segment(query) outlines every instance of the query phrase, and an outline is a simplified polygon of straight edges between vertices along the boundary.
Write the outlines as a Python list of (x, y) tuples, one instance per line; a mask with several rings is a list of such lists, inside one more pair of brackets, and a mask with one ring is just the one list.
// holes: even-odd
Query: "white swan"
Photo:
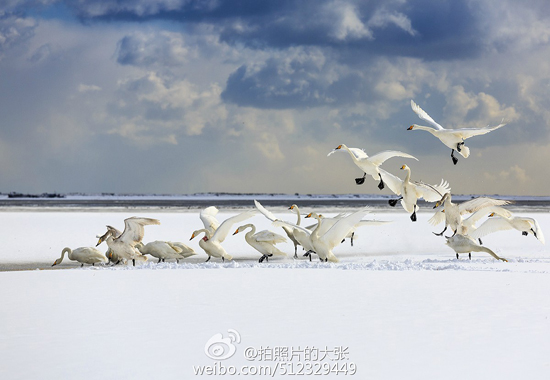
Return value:
[(207, 263), (212, 257), (221, 258), (223, 262), (226, 259), (231, 260), (232, 258), (221, 245), (229, 233), (234, 224), (250, 218), (255, 215), (255, 211), (247, 211), (229, 218), (222, 222), (213, 234), (206, 228), (197, 230), (192, 233), (190, 240), (194, 239), (195, 237), (204, 232), (204, 237), (199, 241), (199, 245), (205, 252), (208, 256)]
[(104, 240), (106, 242), (112, 252), (112, 254), (117, 256), (119, 260), (126, 260), (131, 259), (135, 267), (136, 260), (144, 261), (148, 260), (135, 247), (138, 243), (142, 241), (144, 234), (144, 226), (149, 225), (159, 225), (161, 222), (156, 219), (148, 218), (132, 217), (124, 220), (125, 224), (125, 229), (118, 237), (117, 235), (120, 231), (110, 226), (107, 226), (107, 231), (104, 235), (100, 237), (96, 246), (100, 245)]
[(262, 256), (259, 260), (260, 263), (275, 255), (279, 255), (286, 256), (286, 254), (278, 249), (274, 244), (287, 242), (285, 237), (268, 230), (263, 230), (256, 233), (256, 227), (250, 223), (237, 228), (233, 235), (246, 230), (246, 229), (251, 228), (245, 235), (245, 239), (249, 245), (262, 254)]
[(94, 247), (80, 247), (73, 250), (69, 247), (65, 247), (62, 251), (61, 257), (56, 260), (52, 265), (52, 267), (59, 264), (63, 261), (65, 255), (67, 252), (69, 260), (77, 261), (81, 263), (81, 267), (87, 264), (95, 265), (95, 263), (107, 263), (108, 261), (107, 257), (100, 251)]
[[(545, 239), (542, 231), (538, 223), (534, 218), (524, 217), (516, 217), (506, 214), (497, 208), (484, 223), (471, 234), (472, 237), (478, 239), (491, 233), (504, 230), (515, 229), (522, 232), (522, 235), (527, 236), (532, 233), (541, 243), (545, 244)], [(500, 216), (494, 217), (495, 214)]]
[(497, 255), (490, 249), (480, 245), (475, 242), (471, 237), (460, 234), (455, 234), (454, 236), (445, 238), (447, 239), (446, 244), (455, 251), (457, 259), (459, 258), (459, 253), (469, 253), (469, 259), (471, 259), (471, 252), (485, 252), (491, 255), (496, 259), (501, 260), (506, 262), (509, 260), (502, 258)]
[[(179, 264), (179, 259), (182, 259), (186, 257), (183, 253), (183, 249), (180, 247), (170, 242), (164, 241), (155, 241), (145, 244), (145, 245), (141, 242), (136, 245), (136, 247), (142, 254), (146, 255), (150, 255), (158, 259), (158, 263), (163, 262), (167, 259), (175, 259)], [(192, 250), (189, 246), (187, 248)], [(195, 254), (193, 250), (193, 254)]]
[(177, 247), (181, 249), (181, 252), (179, 253), (183, 258), (187, 258), (192, 256), (197, 255), (196, 251), (192, 248), (185, 244), (181, 242), (168, 242), (168, 243)]
[[(289, 225), (281, 224), (280, 226), (285, 232), (294, 245), (295, 252), (294, 254), (294, 258), (297, 258), (297, 246), (302, 245), (299, 240), (294, 234), (294, 228)], [(256, 200), (254, 200), (255, 205), (258, 210), (269, 220), (273, 222), (277, 220), (276, 216), (266, 209), (261, 203)], [(301, 217), (300, 212), (297, 205), (293, 204), (288, 208), (293, 211), (296, 210), (297, 216), (297, 221), (296, 225), (300, 225), (301, 221)]]
[(501, 200), (485, 197), (479, 197), (457, 204), (453, 203), (451, 194), (449, 191), (435, 204), (434, 209), (443, 204), (444, 211), (438, 211), (427, 221), (434, 226), (444, 221), (445, 221), (445, 226), (442, 232), (433, 234), (441, 237), (448, 227), (453, 231), (453, 235), (457, 233), (462, 224), (463, 220), (462, 215), (469, 213), (473, 213), (483, 208), (494, 206), (502, 206), (510, 203), (509, 201)]
[(323, 223), (323, 219), (317, 213), (311, 213), (306, 217), (315, 217), (318, 221), (318, 225), (311, 234), (311, 241), (315, 251), (318, 255), (321, 261), (325, 261), (337, 262), (339, 261), (333, 253), (332, 250), (343, 240), (350, 230), (354, 228), (369, 211), (369, 208), (364, 208), (347, 216), (341, 218), (327, 231), (323, 235), (319, 234), (319, 231)]
[(199, 217), (203, 223), (205, 229), (209, 230), (212, 235), (220, 225), (220, 224), (216, 217), (219, 211), (215, 206), (211, 206), (201, 210)]
[(393, 208), (400, 199), (402, 207), (409, 213), (411, 213), (410, 217), (413, 222), (416, 221), (416, 212), (419, 208), (417, 205), (417, 200), (422, 198), (428, 202), (435, 202), (441, 199), (445, 193), (450, 192), (449, 182), (442, 180), (439, 185), (431, 185), (416, 181), (410, 182), (411, 170), (407, 165), (403, 165), (401, 169), (407, 172), (405, 179), (403, 180), (381, 169), (382, 176), (390, 189), (397, 195), (401, 195), (401, 197), (397, 199), (388, 201)]
[[(513, 215), (509, 211), (501, 207), (497, 206), (490, 206), (481, 209), (473, 213), (468, 217), (463, 220), (458, 232), (463, 235), (467, 235), (472, 237), (477, 228), (476, 224), (483, 218), (498, 210), (504, 215), (509, 216)], [(483, 244), (481, 238), (477, 238), (480, 244)]]
[(398, 151), (383, 151), (369, 157), (362, 149), (356, 148), (348, 148), (345, 144), (341, 144), (332, 151), (328, 153), (327, 157), (338, 151), (343, 149), (347, 151), (351, 157), (355, 165), (359, 167), (364, 173), (363, 177), (355, 178), (356, 184), (360, 185), (364, 183), (366, 175), (370, 175), (374, 180), (380, 180), (378, 187), (381, 191), (385, 187), (384, 182), (379, 170), (379, 166), (388, 159), (394, 157), (398, 157), (411, 158), (417, 160), (415, 157), (409, 154)]
[(412, 100), (411, 101), (411, 109), (417, 114), (419, 118), (431, 124), (434, 128), (415, 124), (411, 125), (407, 130), (423, 130), (429, 132), (440, 140), (443, 144), (452, 149), (451, 155), (453, 163), (455, 164), (459, 161), (454, 155), (454, 151), (457, 150), (466, 159), (470, 154), (469, 148), (464, 145), (464, 140), (471, 137), (488, 133), (502, 127), (507, 124), (502, 123), (494, 127), (453, 129), (446, 129), (433, 120), (429, 115)]

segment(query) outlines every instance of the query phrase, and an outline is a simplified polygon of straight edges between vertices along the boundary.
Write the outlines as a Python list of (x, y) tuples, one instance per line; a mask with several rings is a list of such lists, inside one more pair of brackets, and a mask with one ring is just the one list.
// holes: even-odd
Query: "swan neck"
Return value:
[(72, 252), (71, 248), (67, 247), (62, 250), (61, 258), (61, 262), (63, 260), (66, 253), (67, 253), (68, 257), (68, 258), (72, 260), (71, 256)]
[(296, 207), (297, 217), (297, 221), (296, 225), (298, 225), (299, 226), (301, 222), (301, 216), (299, 208), (296, 205), (295, 209)]

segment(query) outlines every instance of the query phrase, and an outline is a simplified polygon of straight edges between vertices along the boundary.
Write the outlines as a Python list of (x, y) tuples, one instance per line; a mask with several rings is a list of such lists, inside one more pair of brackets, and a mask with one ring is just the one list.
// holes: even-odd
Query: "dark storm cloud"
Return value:
[[(186, 24), (199, 23), (211, 24), (220, 29), (220, 41), (232, 44), (241, 44), (253, 48), (286, 48), (294, 46), (308, 46), (329, 47), (343, 52), (347, 58), (376, 54), (422, 57), (428, 59), (448, 59), (472, 57), (484, 49), (484, 31), (476, 18), (481, 16), (475, 4), (466, 0), (436, 2), (425, 0), (407, 2), (397, 1), (284, 1), (280, 0), (196, 1), (109, 1), (88, 1), (66, 2), (82, 20), (129, 21), (168, 20)], [(358, 21), (364, 26), (364, 30), (355, 28), (354, 21)]]

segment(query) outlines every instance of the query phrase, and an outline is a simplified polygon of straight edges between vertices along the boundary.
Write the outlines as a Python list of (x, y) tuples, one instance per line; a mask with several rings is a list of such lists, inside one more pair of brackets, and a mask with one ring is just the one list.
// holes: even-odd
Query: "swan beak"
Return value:
[(98, 243), (97, 242), (96, 247), (100, 245), (103, 241), (103, 239), (101, 238), (99, 238)]
[(414, 126), (415, 125), (411, 125), (408, 129), (407, 127), (407, 130), (413, 130)]
[(287, 209), (292, 210), (294, 209), (294, 208), (293, 204), (292, 206), (291, 206)]
[(438, 200), (433, 208), (434, 209), (440, 206), (441, 202), (440, 204), (440, 200), (439, 202)]
[(238, 233), (239, 233), (239, 229), (238, 229), (232, 234), (234, 235)]
[(337, 150), (342, 149), (342, 145), (339, 145), (339, 146), (334, 149)]
[(487, 217), (494, 217), (495, 213), (493, 212)]
[(312, 214), (310, 213), (306, 216), (304, 217), (306, 218), (311, 218)]
[(195, 234), (193, 233), (190, 239), (191, 241), (195, 236)]
[(399, 169), (404, 170), (406, 166), (406, 165), (404, 165)]
[(55, 261), (52, 265), (52, 267), (56, 265), (57, 265), (57, 261)]

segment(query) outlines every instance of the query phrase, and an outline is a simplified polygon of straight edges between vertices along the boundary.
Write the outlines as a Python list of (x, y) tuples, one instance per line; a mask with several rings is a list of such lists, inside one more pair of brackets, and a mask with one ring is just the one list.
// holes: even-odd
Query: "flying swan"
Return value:
[(454, 155), (455, 150), (465, 158), (467, 158), (470, 154), (469, 148), (464, 145), (464, 140), (471, 137), (488, 133), (502, 127), (507, 124), (502, 123), (494, 127), (476, 128), (450, 129), (446, 129), (433, 120), (429, 115), (412, 100), (411, 101), (411, 109), (417, 114), (419, 118), (431, 124), (433, 127), (422, 126), (415, 124), (411, 125), (407, 130), (423, 130), (428, 132), (435, 136), (444, 144), (451, 149), (451, 156), (453, 164), (457, 164), (458, 160)]
[(436, 186), (415, 181), (410, 182), (411, 170), (407, 165), (403, 165), (401, 169), (407, 172), (405, 179), (403, 180), (381, 169), (382, 177), (389, 187), (396, 195), (401, 196), (401, 198), (389, 200), (390, 206), (394, 207), (399, 200), (406, 211), (411, 214), (410, 218), (414, 223), (417, 219), (416, 212), (419, 208), (417, 205), (417, 200), (422, 198), (428, 202), (435, 202), (441, 199), (445, 193), (450, 192), (450, 188), (447, 181), (442, 180), (440, 184)]
[(463, 220), (462, 215), (469, 213), (473, 213), (483, 208), (494, 206), (502, 206), (510, 203), (509, 201), (501, 200), (485, 197), (478, 197), (471, 200), (456, 204), (452, 202), (452, 197), (450, 192), (448, 192), (435, 204), (434, 209), (440, 207), (438, 206), (443, 205), (443, 210), (436, 212), (433, 217), (428, 220), (429, 223), (435, 226), (445, 220), (445, 228), (439, 233), (433, 233), (438, 236), (442, 236), (449, 226), (453, 231), (453, 235), (457, 233), (458, 229), (462, 226)]
[(348, 148), (345, 144), (341, 144), (326, 155), (329, 156), (338, 151), (345, 150), (349, 153), (355, 165), (361, 169), (364, 173), (363, 177), (355, 178), (356, 184), (361, 186), (365, 181), (365, 177), (369, 175), (376, 180), (380, 180), (378, 187), (381, 191), (385, 187), (383, 179), (380, 173), (379, 166), (388, 159), (394, 157), (398, 157), (411, 158), (417, 160), (414, 156), (398, 151), (393, 151), (389, 150), (380, 152), (370, 157), (361, 149), (357, 148)]
[(536, 219), (527, 217), (516, 217), (508, 215), (497, 208), (484, 223), (470, 235), (474, 238), (480, 238), (486, 235), (503, 230), (515, 229), (521, 231), (522, 235), (527, 236), (530, 234), (534, 235), (542, 244), (545, 244), (545, 239), (542, 231)]

